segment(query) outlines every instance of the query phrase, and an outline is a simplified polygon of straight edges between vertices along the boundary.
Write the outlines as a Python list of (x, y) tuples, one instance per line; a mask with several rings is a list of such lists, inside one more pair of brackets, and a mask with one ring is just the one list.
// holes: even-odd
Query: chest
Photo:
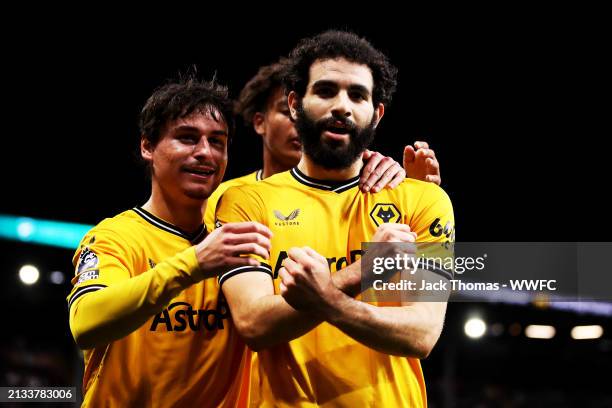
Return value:
[(332, 272), (342, 268), (358, 259), (361, 254), (362, 243), (370, 240), (379, 225), (389, 222), (403, 222), (404, 218), (400, 210), (400, 204), (388, 196), (380, 197), (361, 193), (340, 195), (331, 193), (318, 196), (299, 196), (295, 198), (279, 196), (266, 202), (265, 217), (267, 225), (273, 232), (271, 257), (271, 266), (276, 277), (282, 261), (287, 255), (287, 251), (292, 247), (308, 246), (327, 258)]

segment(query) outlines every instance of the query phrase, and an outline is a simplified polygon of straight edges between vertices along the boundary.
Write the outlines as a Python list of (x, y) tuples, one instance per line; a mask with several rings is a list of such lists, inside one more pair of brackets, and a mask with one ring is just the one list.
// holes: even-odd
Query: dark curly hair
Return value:
[(373, 77), (373, 102), (375, 106), (382, 102), (386, 107), (390, 104), (397, 85), (397, 68), (391, 64), (384, 54), (373, 47), (371, 43), (352, 32), (330, 30), (310, 38), (302, 39), (290, 54), (290, 63), (287, 68), (284, 82), (287, 92), (294, 91), (302, 98), (305, 94), (309, 79), (309, 69), (316, 60), (343, 58), (352, 62), (367, 65), (371, 70)]
[(235, 106), (235, 114), (239, 115), (243, 118), (245, 125), (251, 125), (254, 114), (258, 112), (265, 113), (268, 101), (273, 92), (277, 89), (283, 87), (283, 79), (284, 73), (287, 63), (286, 59), (282, 59), (277, 62), (260, 68), (255, 76), (248, 81), (241, 91)]
[(159, 142), (164, 127), (168, 122), (187, 117), (195, 112), (199, 112), (211, 115), (215, 120), (219, 120), (219, 114), (228, 126), (228, 138), (232, 136), (234, 129), (233, 103), (229, 97), (227, 87), (218, 84), (214, 78), (210, 81), (202, 81), (197, 79), (193, 73), (177, 80), (169, 82), (155, 90), (146, 102), (139, 116), (139, 125), (141, 136), (147, 140), (154, 146)]

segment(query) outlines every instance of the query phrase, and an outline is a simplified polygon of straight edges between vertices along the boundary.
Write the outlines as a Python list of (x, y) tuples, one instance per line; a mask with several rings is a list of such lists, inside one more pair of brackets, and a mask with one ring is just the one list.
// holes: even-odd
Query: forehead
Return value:
[(201, 111), (196, 111), (185, 117), (170, 121), (167, 126), (168, 131), (177, 131), (183, 129), (191, 129), (203, 133), (220, 133), (222, 132), (227, 134), (228, 130), (228, 127), (222, 115), (216, 110), (209, 111), (208, 109)]
[(343, 58), (333, 59), (317, 60), (310, 66), (309, 75), (309, 87), (319, 81), (331, 81), (342, 87), (347, 87), (353, 85), (357, 85), (362, 86), (371, 91), (373, 87), (373, 77), (370, 68), (366, 65), (348, 61)]

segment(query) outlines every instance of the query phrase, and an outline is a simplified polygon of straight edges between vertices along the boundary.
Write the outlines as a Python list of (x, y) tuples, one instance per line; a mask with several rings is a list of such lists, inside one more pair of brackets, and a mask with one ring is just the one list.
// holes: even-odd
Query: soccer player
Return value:
[[(245, 124), (251, 125), (255, 133), (261, 136), (263, 144), (263, 168), (244, 176), (223, 182), (208, 199), (205, 217), (207, 228), (212, 229), (214, 225), (214, 216), (217, 203), (222, 194), (230, 187), (253, 183), (264, 179), (278, 173), (289, 170), (297, 165), (301, 157), (301, 143), (290, 115), (282, 80), (283, 71), (288, 61), (282, 58), (279, 62), (260, 68), (255, 76), (243, 87), (236, 104), (236, 113), (241, 116)], [(441, 180), (439, 166), (435, 153), (426, 142), (418, 141), (412, 146), (406, 146), (404, 150), (403, 168), (390, 157), (386, 157), (377, 152), (365, 151), (363, 159), (367, 162), (361, 174), (359, 186), (364, 191), (379, 192), (383, 187), (395, 188), (406, 176), (440, 184)]]
[(246, 347), (231, 323), (228, 308), (220, 293), (216, 277), (218, 273), (240, 266), (257, 266), (260, 262), (240, 255), (252, 254), (268, 258), (270, 230), (256, 223), (229, 224), (210, 233), (204, 228), (202, 210), (208, 197), (221, 181), (227, 164), (227, 144), (233, 128), (233, 110), (226, 89), (213, 82), (201, 82), (192, 78), (162, 86), (149, 98), (140, 115), (141, 155), (150, 168), (152, 193), (145, 204), (104, 220), (87, 233), (73, 259), (76, 270), (72, 290), (68, 298), (70, 327), (76, 343), (84, 350), (85, 369), (83, 378), (84, 406), (235, 406), (241, 402), (241, 378), (246, 363)]
[(346, 275), (360, 255), (362, 242), (376, 241), (376, 234), (387, 233), (402, 241), (445, 242), (454, 240), (454, 220), (450, 199), (436, 184), (406, 179), (397, 188), (365, 193), (357, 188), (363, 153), (371, 141), (395, 90), (396, 70), (385, 56), (365, 40), (351, 33), (331, 31), (300, 42), (291, 55), (291, 64), (287, 78), (288, 102), (305, 153), (296, 167), (257, 183), (227, 190), (218, 204), (216, 215), (220, 224), (239, 221), (257, 221), (269, 227), (273, 233), (269, 258), (259, 258), (261, 265), (239, 267), (220, 275), (219, 280), (238, 330), (250, 346), (258, 351), (252, 367), (251, 404), (267, 406), (426, 406), (425, 384), (419, 361), (430, 353), (441, 333), (446, 307), (444, 302), (399, 304), (392, 306), (366, 304), (347, 297)]

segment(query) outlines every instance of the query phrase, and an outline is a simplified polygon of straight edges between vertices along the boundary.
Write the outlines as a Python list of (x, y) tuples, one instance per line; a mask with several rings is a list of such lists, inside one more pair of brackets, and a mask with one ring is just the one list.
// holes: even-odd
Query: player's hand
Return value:
[(366, 150), (363, 155), (363, 160), (365, 164), (360, 177), (359, 186), (362, 192), (371, 192), (375, 193), (380, 191), (387, 186), (392, 189), (404, 180), (406, 176), (406, 171), (394, 160), (390, 157), (384, 156), (380, 153)]
[(436, 158), (434, 150), (429, 148), (428, 142), (420, 141), (416, 141), (413, 146), (409, 145), (405, 146), (403, 157), (403, 165), (407, 175), (407, 177), (434, 183), (438, 185), (441, 183), (440, 168), (437, 158)]
[(381, 245), (369, 245), (361, 258), (361, 279), (362, 285), (368, 286), (376, 279), (387, 279), (395, 274), (397, 271), (391, 270), (383, 275), (376, 274), (369, 268), (373, 265), (376, 258), (395, 258), (399, 255), (401, 257), (407, 256), (412, 259), (416, 253), (416, 248), (415, 243), (417, 238), (417, 234), (411, 231), (410, 227), (406, 224), (394, 223), (386, 223), (379, 226), (370, 241), (373, 243), (381, 243)]
[(417, 237), (416, 233), (411, 231), (410, 227), (408, 225), (399, 223), (384, 223), (379, 226), (370, 241), (371, 242), (415, 242)]
[(272, 236), (271, 231), (265, 226), (256, 222), (242, 222), (238, 223), (228, 223), (213, 231), (200, 243), (195, 248), (199, 266), (199, 272), (195, 277), (197, 281), (215, 276), (232, 268), (243, 266), (258, 266), (260, 262), (250, 257), (240, 255), (257, 255), (265, 259), (269, 258), (269, 253), (271, 246), (270, 240)]
[[(401, 255), (406, 254), (413, 256), (416, 252), (415, 242), (417, 238), (417, 234), (411, 230), (408, 225), (399, 223), (384, 223), (378, 227), (370, 242), (388, 243), (385, 245), (376, 246), (375, 251), (367, 250), (368, 256), (379, 257), (394, 257), (399, 254)], [(398, 244), (393, 246), (393, 243)]]
[(294, 247), (288, 250), (288, 256), (283, 262), (283, 266), (279, 271), (279, 277), (281, 278), (280, 289), (280, 293), (289, 304), (297, 310), (302, 310), (315, 311), (322, 307), (329, 298), (338, 290), (332, 282), (328, 262), (325, 258), (309, 247)]

